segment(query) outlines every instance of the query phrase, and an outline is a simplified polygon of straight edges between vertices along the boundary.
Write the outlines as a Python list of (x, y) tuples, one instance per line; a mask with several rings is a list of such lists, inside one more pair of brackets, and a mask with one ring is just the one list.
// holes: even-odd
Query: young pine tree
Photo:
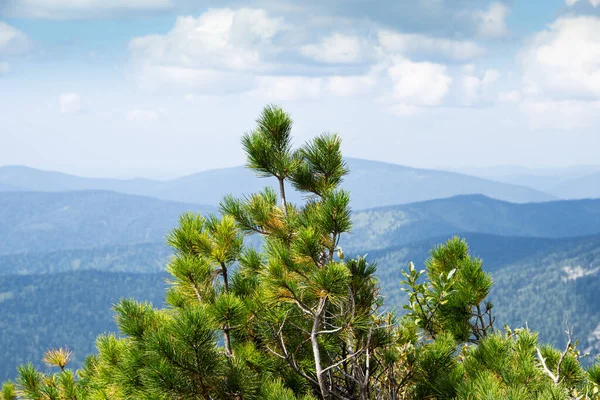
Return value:
[[(242, 198), (226, 196), (221, 203), (221, 216), (182, 215), (178, 225), (166, 238), (175, 252), (167, 267), (170, 276), (164, 309), (131, 300), (122, 300), (115, 307), (120, 336), (106, 334), (96, 339), (98, 353), (90, 356), (76, 374), (66, 368), (70, 358), (69, 350), (49, 351), (43, 360), (60, 371), (43, 375), (30, 364), (19, 367), (17, 382), (3, 385), (2, 398), (74, 400), (95, 399), (179, 399), (356, 400), (379, 399), (599, 399), (600, 363), (585, 371), (579, 363), (581, 357), (570, 335), (564, 351), (539, 344), (536, 334), (524, 329), (496, 331), (491, 302), (486, 301), (493, 283), (479, 259), (471, 257), (466, 243), (456, 237), (433, 249), (424, 271), (417, 271), (411, 262), (402, 284), (408, 296), (407, 312), (402, 318), (384, 310), (374, 266), (362, 256), (347, 260), (340, 245), (352, 226), (349, 193), (340, 187), (348, 171), (341, 153), (341, 140), (336, 134), (322, 134), (295, 150), (292, 141), (292, 120), (281, 108), (267, 105), (257, 121), (256, 129), (242, 137), (248, 167), (276, 184), (277, 191), (270, 187)], [(305, 198), (301, 205), (290, 202), (288, 190), (295, 189)]]

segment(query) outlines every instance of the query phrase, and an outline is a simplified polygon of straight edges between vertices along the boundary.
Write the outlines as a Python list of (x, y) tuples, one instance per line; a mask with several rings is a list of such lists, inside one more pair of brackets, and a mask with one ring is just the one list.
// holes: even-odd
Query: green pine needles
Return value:
[[(348, 170), (341, 153), (341, 140), (336, 134), (323, 134), (294, 150), (291, 117), (277, 106), (266, 106), (259, 118), (256, 129), (241, 138), (248, 165), (259, 177), (276, 178), (280, 193), (269, 188), (242, 198), (224, 197), (219, 216), (182, 215), (178, 225), (166, 238), (175, 253), (166, 268), (170, 276), (164, 309), (127, 299), (114, 306), (120, 335), (103, 335), (96, 340), (97, 353), (89, 356), (77, 373), (66, 368), (72, 354), (66, 349), (50, 350), (44, 360), (59, 370), (53, 374), (41, 373), (30, 364), (19, 367), (17, 382), (3, 385), (2, 399), (182, 399), (356, 400), (393, 399), (599, 399), (600, 362), (584, 371), (572, 332), (567, 328), (567, 345), (563, 351), (539, 344), (536, 334), (526, 329), (497, 329), (488, 296), (493, 282), (479, 260), (470, 256), (467, 244), (456, 237), (433, 249), (424, 271), (418, 271), (411, 262), (401, 283), (408, 297), (404, 316), (386, 310), (376, 277), (376, 267), (364, 257), (345, 258), (340, 242), (352, 227), (350, 194), (340, 187)], [(286, 184), (305, 195), (304, 204), (292, 204), (286, 198)], [(248, 240), (254, 234), (261, 240)]]

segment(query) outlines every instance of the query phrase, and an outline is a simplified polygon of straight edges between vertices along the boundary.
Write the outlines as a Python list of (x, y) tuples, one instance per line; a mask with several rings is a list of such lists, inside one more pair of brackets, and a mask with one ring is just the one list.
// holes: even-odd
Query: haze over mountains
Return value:
[[(451, 172), (413, 168), (380, 162), (349, 158), (347, 162), (351, 172), (346, 178), (343, 186), (353, 194), (353, 209), (361, 209), (407, 203), (464, 194), (481, 194), (494, 198), (518, 203), (546, 201), (556, 199), (556, 197), (534, 189)], [(256, 192), (265, 186), (274, 184), (264, 179), (256, 179), (254, 173), (241, 166), (232, 168), (207, 171), (167, 181), (158, 181), (143, 179), (124, 180), (97, 178), (84, 178), (56, 172), (51, 172), (22, 167), (0, 167), (0, 185), (10, 185), (8, 190), (46, 191), (109, 190), (129, 194), (143, 195), (165, 200), (211, 205), (217, 205), (224, 195), (230, 193), (237, 196)], [(296, 201), (301, 200), (299, 194), (291, 193), (291, 200)]]
[(451, 169), (454, 171), (493, 180), (500, 182), (530, 187), (564, 199), (596, 198), (600, 196), (600, 166), (576, 166), (560, 168), (533, 169), (515, 166), (503, 166), (479, 168), (467, 168)]
[[(13, 377), (17, 364), (32, 360), (39, 365), (43, 351), (49, 347), (67, 345), (75, 352), (74, 367), (93, 350), (95, 335), (116, 329), (110, 308), (121, 297), (134, 297), (161, 306), (164, 298), (165, 265), (171, 253), (164, 243), (164, 235), (176, 225), (180, 214), (187, 211), (203, 213), (216, 212), (218, 203), (224, 193), (249, 194), (273, 182), (258, 178), (241, 167), (205, 172), (169, 181), (97, 179), (83, 178), (20, 167), (1, 167), (0, 172), (0, 305), (3, 317), (0, 321), (0, 380)], [(371, 161), (348, 159), (352, 171), (345, 183), (352, 196), (354, 228), (340, 243), (348, 255), (368, 253), (368, 259), (378, 263), (378, 274), (388, 307), (399, 306), (405, 301), (399, 285), (402, 270), (411, 260), (421, 269), (431, 248), (457, 234), (467, 239), (474, 254), (483, 258), (485, 268), (492, 273), (495, 283), (492, 300), (496, 303), (498, 322), (519, 326), (527, 322), (531, 328), (540, 331), (543, 339), (562, 346), (562, 327), (568, 313), (584, 348), (596, 354), (600, 349), (600, 299), (594, 293), (600, 282), (600, 199), (578, 200), (559, 200), (538, 190), (455, 173), (416, 169)]]

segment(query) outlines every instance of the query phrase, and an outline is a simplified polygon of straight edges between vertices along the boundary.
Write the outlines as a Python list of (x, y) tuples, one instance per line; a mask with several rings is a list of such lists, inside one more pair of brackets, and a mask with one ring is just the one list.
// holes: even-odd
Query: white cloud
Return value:
[(470, 105), (484, 101), (489, 101), (490, 97), (489, 90), (492, 85), (497, 82), (500, 77), (500, 73), (495, 69), (489, 69), (479, 76), (476, 74), (473, 66), (469, 65), (465, 70), (465, 74), (461, 77), (462, 100), (463, 104)]
[(401, 103), (410, 106), (435, 106), (441, 103), (448, 93), (453, 79), (448, 75), (446, 66), (439, 64), (424, 62), (415, 62), (405, 59), (396, 60), (393, 65), (389, 67), (388, 73), (393, 83), (393, 97)]
[(474, 42), (469, 40), (453, 40), (428, 36), (420, 34), (406, 34), (388, 30), (383, 30), (378, 33), (378, 40), (380, 45), (384, 51), (408, 55), (413, 54), (433, 56), (437, 57), (442, 56), (454, 60), (462, 61), (474, 58), (484, 53), (484, 49)]
[(361, 61), (367, 57), (367, 55), (372, 49), (364, 40), (356, 36), (346, 35), (335, 33), (322, 39), (318, 44), (311, 44), (302, 46), (301, 53), (305, 56), (320, 62), (329, 63), (353, 63)]
[(202, 69), (249, 70), (259, 70), (265, 68), (261, 53), (272, 47), (271, 39), (283, 26), (279, 19), (269, 17), (264, 10), (256, 9), (212, 9), (197, 17), (178, 17), (173, 29), (165, 35), (151, 35), (135, 38), (130, 43), (130, 50), (134, 60), (146, 64)]
[(4, 7), (4, 12), (8, 15), (14, 17), (60, 19), (83, 18), (94, 18), (121, 13), (136, 12), (151, 12), (162, 11), (170, 9), (174, 6), (173, 0), (60, 0), (9, 0)]
[(10, 64), (9, 66), (8, 62), (0, 62), (0, 75), (2, 75), (8, 73), (10, 70)]
[(209, 93), (218, 90), (226, 92), (232, 88), (248, 89), (254, 86), (252, 75), (267, 72), (274, 67), (263, 58), (268, 53), (274, 51), (273, 38), (284, 27), (281, 19), (271, 17), (262, 9), (212, 9), (197, 17), (179, 17), (171, 31), (164, 35), (151, 35), (135, 38), (131, 41), (129, 46), (134, 70), (132, 74), (141, 86), (152, 89), (174, 85)]
[[(572, 6), (579, 2), (581, 0), (565, 0), (565, 2), (568, 6)], [(597, 7), (600, 6), (600, 0), (589, 0), (589, 2), (593, 7)]]
[[(405, 34), (389, 30), (378, 30), (375, 36), (333, 33), (308, 43), (305, 38), (314, 37), (309, 26), (300, 27), (286, 24), (284, 20), (261, 9), (225, 9), (209, 9), (198, 17), (179, 17), (170, 31), (163, 35), (150, 35), (134, 38), (129, 44), (131, 59), (130, 77), (142, 88), (153, 91), (174, 91), (181, 95), (246, 93), (273, 101), (290, 101), (330, 96), (343, 97), (370, 94), (388, 99), (386, 105), (396, 107), (394, 113), (409, 114), (414, 107), (433, 107), (443, 104), (454, 80), (447, 66), (438, 62), (416, 61), (423, 59), (448, 59), (456, 61), (469, 60), (485, 53), (484, 49), (472, 40), (454, 40), (418, 34)], [(480, 96), (492, 75), (481, 75), (469, 87), (474, 101)], [(317, 65), (298, 56), (317, 61)]]
[(506, 23), (506, 19), (511, 11), (506, 4), (495, 2), (490, 5), (488, 9), (484, 11), (476, 11), (473, 15), (478, 27), (478, 32), (482, 37), (497, 38), (507, 36), (509, 31)]
[(523, 66), (523, 86), (520, 107), (529, 119), (530, 127), (537, 129), (579, 129), (591, 127), (600, 122), (600, 34), (600, 18), (591, 16), (571, 16), (559, 18), (545, 30), (534, 35), (519, 56)]
[(536, 34), (521, 56), (524, 70), (524, 92), (530, 96), (547, 97), (566, 100), (575, 98), (584, 99), (600, 99), (600, 18), (588, 16), (580, 17), (565, 17), (559, 19), (549, 26), (548, 30)]
[(30, 49), (31, 45), (30, 41), (24, 33), (17, 29), (1, 21), (0, 22), (0, 55), (16, 55), (24, 53)]
[(64, 93), (59, 96), (59, 100), (60, 112), (64, 114), (76, 114), (82, 111), (82, 103), (80, 94), (76, 93)]
[(127, 121), (139, 121), (143, 122), (154, 121), (158, 119), (161, 114), (160, 110), (146, 109), (141, 109), (137, 108), (129, 111), (126, 115)]

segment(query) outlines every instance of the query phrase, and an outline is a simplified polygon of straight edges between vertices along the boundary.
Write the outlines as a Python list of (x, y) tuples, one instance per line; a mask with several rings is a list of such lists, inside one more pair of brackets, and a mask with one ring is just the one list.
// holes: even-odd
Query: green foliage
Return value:
[(427, 279), (424, 283), (419, 280), (425, 271), (417, 272), (411, 262), (408, 272), (402, 271), (406, 279), (403, 283), (407, 286), (405, 289), (408, 295), (408, 304), (404, 307), (409, 311), (409, 315), (433, 340), (441, 333), (450, 333), (457, 342), (472, 342), (476, 343), (493, 331), (492, 303), (483, 301), (487, 298), (492, 285), (490, 275), (483, 271), (481, 260), (470, 257), (468, 246), (465, 241), (455, 237), (442, 246), (435, 247), (431, 252), (431, 257), (426, 261), (427, 271)]
[(1, 399), (4, 400), (14, 400), (17, 398), (17, 394), (15, 385), (12, 382), (8, 381), (3, 384), (1, 391)]

